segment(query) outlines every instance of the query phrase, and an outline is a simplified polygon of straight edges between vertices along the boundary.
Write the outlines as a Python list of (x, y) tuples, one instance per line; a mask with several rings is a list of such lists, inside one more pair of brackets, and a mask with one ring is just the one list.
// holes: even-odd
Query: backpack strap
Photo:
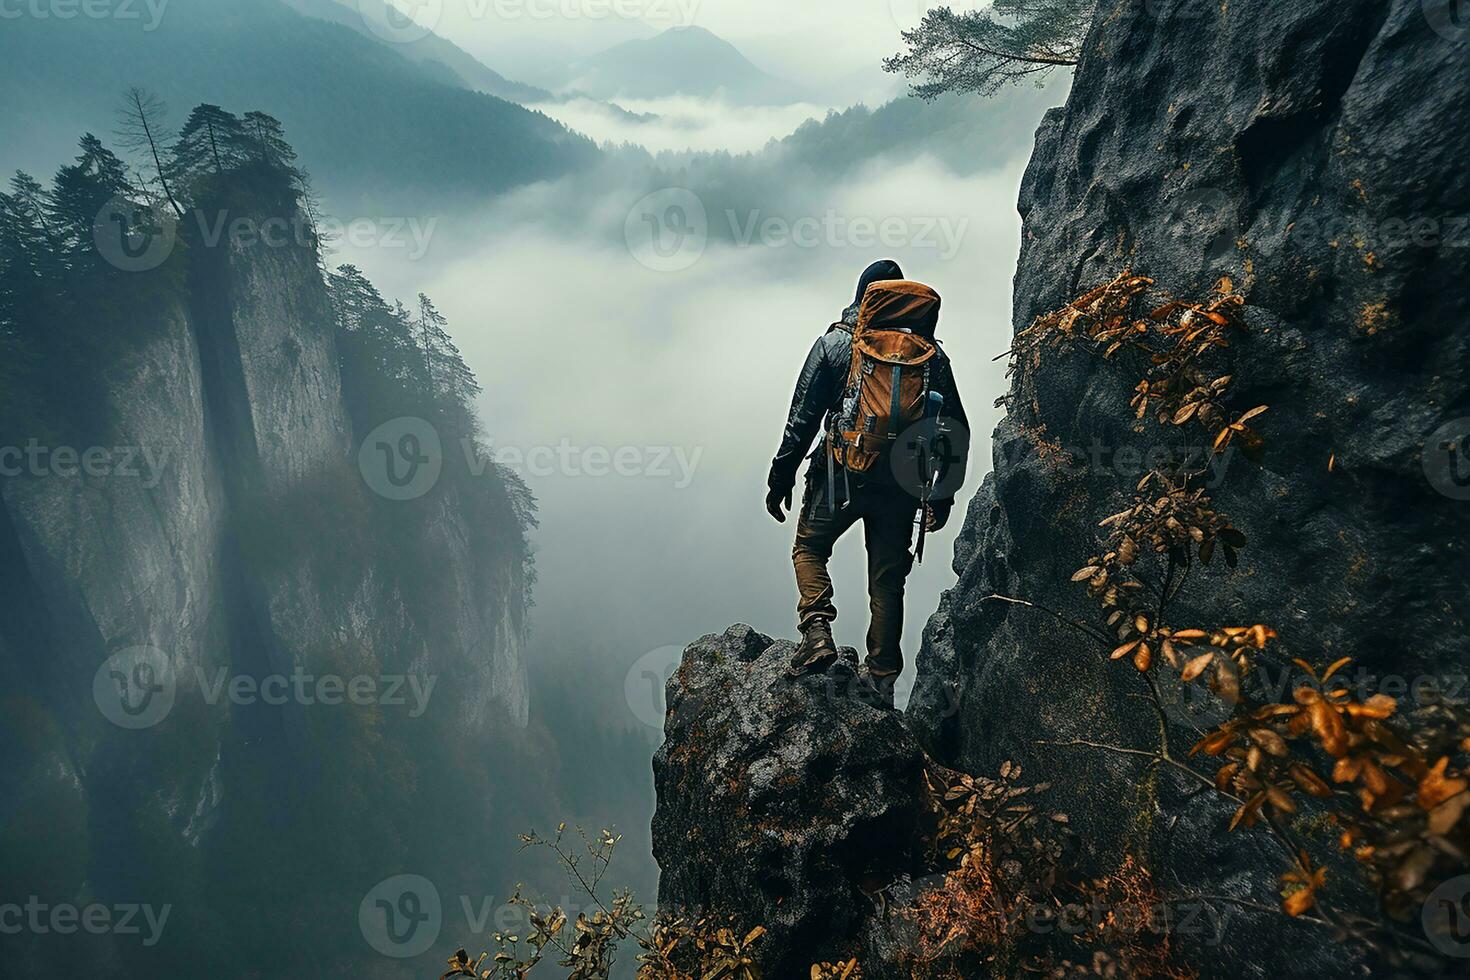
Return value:
[(891, 404), (888, 437), (889, 441), (897, 441), (902, 418), (902, 389), (901, 385), (902, 371), (902, 366), (894, 365), (892, 369), (892, 381)]

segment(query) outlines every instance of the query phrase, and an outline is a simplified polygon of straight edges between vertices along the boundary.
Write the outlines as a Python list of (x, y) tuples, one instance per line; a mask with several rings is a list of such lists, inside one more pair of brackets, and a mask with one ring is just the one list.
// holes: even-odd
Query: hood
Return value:
[(860, 310), (856, 333), (875, 331), (905, 331), (924, 337), (934, 337), (941, 305), (941, 298), (933, 288), (925, 284), (906, 280), (878, 281), (867, 288)]

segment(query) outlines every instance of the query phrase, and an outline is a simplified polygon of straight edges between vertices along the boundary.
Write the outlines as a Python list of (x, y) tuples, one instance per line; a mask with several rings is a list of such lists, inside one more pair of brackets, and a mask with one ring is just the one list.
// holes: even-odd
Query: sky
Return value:
[[(532, 82), (548, 62), (558, 63), (591, 54), (626, 40), (650, 36), (669, 27), (698, 25), (734, 43), (758, 68), (820, 92), (851, 91), (856, 80), (877, 92), (884, 84), (880, 61), (898, 50), (900, 31), (917, 26), (929, 4), (921, 0), (593, 0), (397, 0), (403, 10), (420, 3), (420, 18), (437, 25), (435, 30), (509, 76)], [(974, 9), (977, 0), (961, 0), (947, 5), (956, 10)]]

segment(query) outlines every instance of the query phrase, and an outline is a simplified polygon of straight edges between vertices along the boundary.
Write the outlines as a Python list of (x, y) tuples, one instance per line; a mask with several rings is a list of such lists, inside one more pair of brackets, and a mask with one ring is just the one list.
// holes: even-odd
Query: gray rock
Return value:
[[(1174, 607), (1179, 625), (1267, 622), (1279, 631), (1282, 650), (1321, 664), (1347, 654), (1379, 673), (1465, 675), (1470, 659), (1465, 633), (1470, 503), (1435, 490), (1421, 465), (1426, 443), (1441, 424), (1470, 415), (1470, 216), (1464, 108), (1470, 98), (1470, 47), (1433, 29), (1419, 0), (1226, 5), (1166, 2), (1102, 3), (1066, 108), (1047, 115), (1021, 193), (1023, 248), (1015, 284), (1015, 328), (1126, 269), (1152, 277), (1176, 296), (1200, 296), (1227, 274), (1246, 298), (1252, 330), (1228, 354), (1239, 410), (1266, 403), (1264, 465), (1233, 459), (1215, 501), (1251, 539), (1238, 572), (1196, 574)], [(994, 441), (994, 475), (972, 504), (955, 554), (959, 581), (927, 628), (909, 721), (937, 759), (979, 773), (1012, 757), (1045, 774), (1101, 869), (1134, 852), (1171, 895), (1221, 894), (1272, 905), (1286, 863), (1261, 834), (1224, 832), (1230, 809), (1174, 775), (1112, 752), (1037, 744), (1088, 738), (1126, 747), (1156, 747), (1158, 726), (1135, 671), (1109, 663), (1093, 644), (1046, 614), (985, 598), (996, 593), (1036, 601), (1070, 618), (1096, 622), (1098, 609), (1068, 578), (1096, 549), (1098, 519), (1122, 509), (1139, 474), (1087, 464), (1090, 445), (1145, 450), (1164, 435), (1134, 431), (1126, 401), (1137, 378), (1126, 366), (1081, 351), (1046, 354), (1040, 371), (1019, 374)], [(1203, 976), (1346, 975), (1362, 967), (1320, 930), (1268, 913), (1233, 907), (1221, 944), (1176, 943)], [(1334, 866), (1327, 897), (1341, 908), (1369, 910), (1374, 899), (1354, 868)], [(1170, 717), (1169, 734), (1177, 749), (1199, 735), (1187, 718)], [(1061, 466), (1037, 452), (1041, 439), (1071, 451), (1081, 465)]]
[(692, 643), (668, 684), (665, 740), (653, 762), (659, 804), (653, 820), (654, 854), (661, 868), (660, 907), (733, 914), (746, 926), (764, 925), (769, 932), (758, 948), (769, 977), (805, 976), (812, 963), (858, 956), (876, 904), (869, 896), (916, 869), (924, 756), (896, 713), (874, 708), (851, 698), (856, 652), (849, 649), (828, 676), (792, 681), (782, 675), (795, 649), (790, 641), (775, 641), (745, 625)]
[[(232, 703), (227, 686), (235, 677), (365, 678), (401, 701), (379, 712), (424, 739), (429, 725), (443, 725), (467, 746), (510, 744), (527, 720), (525, 572), (518, 521), (495, 508), (491, 470), (482, 484), (445, 479), (437, 493), (409, 503), (377, 500), (358, 471), (335, 342), (333, 314), (312, 248), (257, 243), (179, 250), (180, 269), (155, 273), (157, 289), (119, 292), (137, 330), (99, 370), (95, 403), (107, 408), (86, 437), (29, 431), (27, 420), (0, 419), (0, 447), (94, 438), (102, 448), (126, 448), (137, 474), (33, 472), (0, 478), (0, 665), (10, 682), (0, 715), (0, 861), (15, 887), (53, 896), (217, 893), (237, 901), (236, 889), (219, 889), (204, 855), (273, 828), (249, 823), (264, 812), (286, 827), (325, 769), (344, 774), (369, 765), (328, 724), (359, 711), (315, 708), (309, 703)], [(141, 732), (120, 727), (106, 695), (112, 655), (139, 647), (153, 649), (172, 677), (166, 708)], [(178, 935), (201, 928), (220, 907), (200, 899), (179, 915)], [(418, 823), (441, 807), (427, 790), (390, 817)], [(359, 774), (361, 785), (394, 786), (404, 778), (390, 764)], [(28, 413), (43, 420), (73, 395), (59, 390)], [(403, 857), (384, 853), (366, 857), (360, 867), (388, 873)], [(434, 687), (427, 707), (408, 684), (392, 687), (403, 674)], [(260, 773), (269, 773), (271, 794), (259, 790)]]

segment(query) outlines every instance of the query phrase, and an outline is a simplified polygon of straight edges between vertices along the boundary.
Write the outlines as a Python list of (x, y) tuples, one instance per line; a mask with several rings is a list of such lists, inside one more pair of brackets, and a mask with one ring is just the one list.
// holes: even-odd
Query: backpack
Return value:
[(840, 409), (831, 421), (829, 470), (833, 462), (849, 471), (866, 474), (891, 456), (891, 450), (905, 430), (924, 419), (931, 389), (931, 375), (939, 349), (934, 338), (941, 301), (937, 292), (925, 284), (904, 280), (874, 282), (865, 293), (853, 334), (851, 367)]

